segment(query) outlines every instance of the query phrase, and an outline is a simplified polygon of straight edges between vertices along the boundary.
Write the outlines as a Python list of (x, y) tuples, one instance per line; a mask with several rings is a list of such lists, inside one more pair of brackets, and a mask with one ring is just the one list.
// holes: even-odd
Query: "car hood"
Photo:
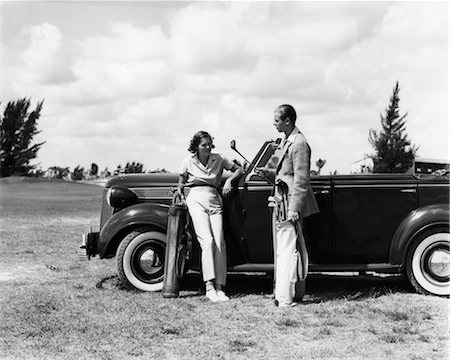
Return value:
[(143, 173), (141, 174), (124, 174), (113, 177), (106, 182), (105, 189), (113, 186), (135, 187), (150, 186), (154, 187), (162, 186), (175, 185), (178, 183), (179, 173)]

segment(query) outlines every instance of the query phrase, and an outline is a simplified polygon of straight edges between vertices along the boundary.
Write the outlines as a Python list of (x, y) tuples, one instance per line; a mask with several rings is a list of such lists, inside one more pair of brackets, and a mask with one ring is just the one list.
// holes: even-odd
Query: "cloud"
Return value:
[(176, 70), (191, 73), (211, 74), (226, 71), (238, 71), (246, 68), (252, 60), (251, 54), (246, 51), (246, 44), (243, 40), (242, 31), (241, 7), (226, 4), (210, 5), (202, 3), (194, 3), (182, 9), (172, 16), (170, 20), (171, 28), (170, 32), (171, 36), (170, 44), (173, 56), (173, 63)]
[(118, 62), (114, 59), (109, 61), (99, 61), (98, 59), (78, 60), (74, 66), (73, 70), (77, 80), (71, 84), (64, 96), (64, 101), (80, 104), (86, 104), (103, 102), (106, 103), (112, 103), (120, 100), (126, 98), (159, 96), (170, 92), (173, 86), (170, 74), (170, 70), (166, 62), (161, 60), (150, 61)]
[[(407, 128), (414, 143), (421, 145), (422, 157), (443, 157), (448, 146), (448, 139), (444, 130), (448, 130), (448, 21), (446, 4), (413, 2), (184, 2), (170, 7), (135, 6), (135, 12), (151, 11), (151, 20), (140, 22), (117, 15), (108, 19), (98, 18), (95, 33), (84, 29), (78, 36), (50, 13), (43, 22), (30, 22), (13, 32), (7, 44), (8, 53), (4, 79), (4, 93), (16, 97), (30, 96), (37, 100), (46, 98), (40, 124), (47, 141), (41, 156), (55, 165), (58, 158), (74, 156), (76, 164), (89, 157), (89, 150), (98, 157), (96, 162), (115, 166), (118, 161), (139, 161), (152, 168), (161, 167), (176, 169), (181, 158), (186, 155), (187, 143), (194, 132), (204, 128), (213, 134), (218, 151), (235, 158), (228, 148), (229, 140), (235, 137), (242, 152), (251, 158), (263, 141), (280, 136), (272, 126), (273, 108), (282, 103), (292, 103), (300, 115), (299, 125), (312, 144), (314, 161), (319, 157), (327, 159), (326, 169), (344, 171), (371, 150), (367, 138), (370, 127), (379, 129), (379, 115), (388, 104), (395, 81), (400, 81), (401, 113), (408, 112)], [(424, 122), (433, 120), (433, 126), (424, 130)]]
[(66, 101), (80, 103), (113, 103), (126, 99), (159, 97), (173, 91), (173, 81), (168, 56), (168, 43), (159, 25), (143, 29), (137, 28), (131, 24), (123, 23), (112, 23), (111, 32), (108, 36), (90, 37), (80, 46), (80, 54), (73, 68), (76, 79), (66, 97)]
[(53, 56), (58, 50), (61, 44), (62, 34), (56, 27), (50, 24), (45, 23), (40, 26), (30, 26), (26, 31), (30, 43), (23, 53), (22, 58), (26, 67), (31, 71), (41, 70), (42, 68), (46, 69), (53, 64)]
[(94, 36), (87, 39), (83, 42), (81, 57), (94, 59), (99, 62), (104, 61), (108, 62), (113, 61), (118, 63), (143, 62), (154, 60), (166, 59), (169, 53), (169, 49), (167, 39), (162, 30), (161, 26), (156, 25), (145, 28), (139, 28), (130, 23), (120, 22), (110, 24), (110, 33), (105, 36)]
[(17, 73), (16, 89), (20, 91), (28, 85), (38, 84), (47, 86), (64, 84), (74, 79), (70, 67), (74, 51), (72, 51), (72, 44), (64, 42), (63, 35), (58, 28), (48, 23), (40, 25), (28, 26), (24, 29), (24, 33), (28, 40), (28, 45), (22, 53), (21, 56), (22, 63), (20, 65), (20, 69)]

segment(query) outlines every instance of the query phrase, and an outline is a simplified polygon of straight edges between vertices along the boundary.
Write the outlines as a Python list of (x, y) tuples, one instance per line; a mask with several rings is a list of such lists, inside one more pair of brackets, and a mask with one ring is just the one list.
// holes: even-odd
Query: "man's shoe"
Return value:
[(293, 307), (297, 306), (297, 302), (293, 301), (294, 302), (281, 302), (277, 300), (274, 300), (274, 302), (275, 306), (280, 307)]
[(215, 302), (222, 301), (219, 298), (215, 289), (211, 289), (211, 290), (206, 291), (206, 296), (210, 301)]
[(289, 303), (278, 303), (278, 307), (293, 307), (297, 306), (297, 303), (293, 302)]
[(220, 290), (216, 292), (218, 300), (221, 301), (227, 301), (231, 299), (221, 290)]

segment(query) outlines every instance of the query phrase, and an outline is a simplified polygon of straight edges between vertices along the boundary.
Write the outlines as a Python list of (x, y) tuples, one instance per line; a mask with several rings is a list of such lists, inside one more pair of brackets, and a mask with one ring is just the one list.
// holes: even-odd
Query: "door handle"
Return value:
[(328, 190), (323, 190), (318, 193), (322, 194), (327, 195), (331, 192)]
[(410, 193), (414, 194), (416, 193), (416, 189), (402, 189), (401, 192), (404, 193)]

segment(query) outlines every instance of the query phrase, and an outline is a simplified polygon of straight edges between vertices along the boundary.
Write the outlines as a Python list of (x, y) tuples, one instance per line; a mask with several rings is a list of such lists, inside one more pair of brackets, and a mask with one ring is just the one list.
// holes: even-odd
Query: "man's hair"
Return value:
[(287, 104), (283, 104), (283, 105), (278, 106), (274, 112), (279, 113), (281, 120), (286, 120), (288, 117), (294, 126), (297, 118), (297, 115), (295, 110), (293, 106)]
[[(213, 138), (208, 132), (204, 131), (199, 131), (195, 133), (190, 142), (188, 149), (188, 151), (194, 154), (197, 152), (199, 144), (203, 138), (208, 138), (211, 140), (211, 144), (213, 142)], [(211, 148), (215, 148), (213, 144)]]

